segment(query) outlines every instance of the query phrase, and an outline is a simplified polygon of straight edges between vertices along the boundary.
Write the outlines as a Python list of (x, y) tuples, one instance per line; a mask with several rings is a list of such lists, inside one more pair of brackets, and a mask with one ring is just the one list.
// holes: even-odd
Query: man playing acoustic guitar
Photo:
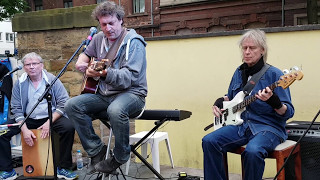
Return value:
[[(248, 30), (241, 38), (239, 43), (242, 53), (242, 58), (243, 64), (237, 68), (233, 76), (226, 96), (217, 99), (212, 109), (215, 117), (219, 118), (228, 116), (232, 112), (225, 114), (224, 101), (233, 101), (238, 93), (242, 92), (248, 82), (254, 85), (248, 93), (252, 94), (257, 99), (245, 108), (240, 116), (243, 122), (235, 125), (227, 125), (220, 128), (205, 136), (202, 140), (202, 146), (204, 154), (204, 178), (207, 180), (217, 179), (215, 180), (225, 180), (226, 176), (224, 166), (223, 154), (236, 148), (246, 144), (246, 150), (241, 154), (244, 164), (244, 179), (249, 180), (257, 180), (262, 179), (265, 165), (264, 159), (268, 156), (268, 153), (274, 150), (276, 146), (287, 139), (287, 135), (285, 129), (286, 121), (294, 115), (294, 108), (291, 102), (290, 89), (276, 88), (272, 91), (269, 85), (279, 80), (283, 74), (277, 67), (266, 65), (267, 55), (267, 47), (265, 33), (260, 30)], [(252, 82), (254, 78), (263, 68), (265, 70), (255, 83)]]
[[(146, 53), (145, 49), (146, 43), (142, 36), (138, 35), (133, 29), (128, 30), (123, 27), (123, 18), (125, 14), (123, 8), (111, 1), (107, 1), (98, 5), (94, 10), (92, 15), (99, 23), (102, 31), (95, 35), (85, 51), (79, 57), (76, 64), (76, 68), (80, 71), (85, 73), (87, 77), (99, 78), (99, 83), (97, 91), (93, 94), (87, 93), (74, 97), (67, 101), (66, 108), (67, 115), (74, 123), (83, 147), (91, 158), (91, 165), (88, 169), (89, 174), (95, 171), (110, 173), (129, 160), (130, 153), (129, 136), (129, 118), (142, 111), (145, 105), (145, 98), (147, 94), (146, 65)], [(106, 147), (98, 136), (94, 131), (92, 125), (95, 115), (104, 113), (104, 120), (109, 120), (115, 137), (114, 156), (106, 160), (103, 160), (106, 153)], [(91, 57), (93, 57), (99, 60), (106, 59), (110, 59), (109, 65), (98, 71), (94, 70), (89, 64)]]

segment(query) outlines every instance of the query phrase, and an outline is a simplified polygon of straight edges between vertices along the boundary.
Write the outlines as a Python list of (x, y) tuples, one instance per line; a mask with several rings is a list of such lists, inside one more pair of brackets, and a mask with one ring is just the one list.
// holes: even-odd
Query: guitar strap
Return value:
[(262, 76), (267, 70), (270, 66), (269, 64), (264, 64), (263, 68), (257, 73), (252, 76), (251, 78), (246, 84), (243, 89), (243, 91), (246, 96), (249, 95), (249, 94), (252, 90), (256, 84)]
[(113, 43), (109, 49), (109, 50), (106, 55), (105, 59), (109, 59), (110, 61), (111, 62), (107, 63), (111, 65), (116, 57), (117, 52), (123, 40), (127, 33), (127, 29), (125, 28), (124, 27), (120, 35), (119, 34), (119, 38)]

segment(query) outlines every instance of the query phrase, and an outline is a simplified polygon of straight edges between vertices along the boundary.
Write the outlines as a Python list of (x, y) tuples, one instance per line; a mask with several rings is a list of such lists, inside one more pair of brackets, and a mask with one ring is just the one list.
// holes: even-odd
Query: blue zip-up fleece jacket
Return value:
[[(291, 102), (290, 92), (289, 88), (285, 89), (278, 87), (273, 90), (279, 97), (280, 101), (288, 107), (284, 115), (279, 115), (271, 106), (264, 102), (258, 99), (247, 106), (245, 111), (241, 114), (241, 118), (244, 122), (239, 128), (240, 135), (245, 132), (245, 128), (249, 127), (254, 135), (260, 132), (264, 131), (268, 131), (273, 133), (280, 137), (283, 141), (287, 139), (287, 134), (285, 129), (286, 121), (294, 115), (294, 108)], [(258, 82), (253, 89), (250, 95), (255, 95), (258, 91), (263, 89), (277, 81), (278, 81), (283, 74), (281, 70), (273, 66), (271, 66), (265, 73)], [(242, 91), (242, 77), (240, 67), (238, 67), (235, 72), (230, 83), (228, 91), (228, 96), (231, 101), (234, 98), (238, 92)]]
[[(143, 97), (147, 97), (147, 90), (146, 67), (147, 66), (146, 59), (146, 54), (145, 47), (147, 44), (142, 36), (138, 35), (134, 29), (127, 30), (126, 35), (118, 50), (114, 61), (112, 66), (107, 69), (107, 75), (105, 79), (100, 78), (99, 87), (99, 93), (106, 96), (113, 95), (124, 92), (129, 92)], [(107, 44), (107, 39), (103, 33), (104, 32), (100, 32), (94, 36), (92, 40), (84, 52), (87, 56), (91, 57), (95, 57), (101, 60), (106, 57), (108, 49), (105, 44)]]
[[(27, 73), (23, 73), (19, 79), (17, 81), (14, 86), (12, 94), (11, 105), (11, 110), (14, 116), (16, 122), (23, 121), (26, 113), (26, 109), (28, 101), (28, 90), (29, 88), (28, 77)], [(52, 96), (52, 106), (55, 111), (53, 111), (65, 116), (64, 109), (65, 102), (69, 99), (69, 96), (61, 81), (58, 78), (57, 80), (53, 85), (51, 91), (50, 89), (50, 93)], [(42, 73), (42, 77), (45, 79), (46, 83), (51, 84), (51, 83), (55, 78), (55, 76), (43, 69)]]

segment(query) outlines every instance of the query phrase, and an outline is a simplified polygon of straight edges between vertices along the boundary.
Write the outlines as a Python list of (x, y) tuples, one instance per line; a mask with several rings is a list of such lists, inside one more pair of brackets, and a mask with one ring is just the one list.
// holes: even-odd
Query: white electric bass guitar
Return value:
[[(223, 111), (221, 116), (219, 117), (215, 117), (214, 122), (206, 127), (204, 130), (206, 130), (213, 126), (215, 130), (227, 125), (239, 125), (243, 123), (243, 121), (240, 116), (243, 111), (244, 111), (246, 106), (247, 106), (256, 100), (256, 94), (249, 96), (245, 99), (245, 92), (241, 91), (231, 100), (233, 101), (224, 101), (223, 104)], [(275, 88), (280, 86), (284, 89), (288, 88), (295, 80), (301, 80), (303, 77), (303, 73), (296, 68), (294, 68), (291, 72), (280, 77), (280, 79), (274, 83), (269, 86), (268, 87), (272, 90), (276, 89)]]

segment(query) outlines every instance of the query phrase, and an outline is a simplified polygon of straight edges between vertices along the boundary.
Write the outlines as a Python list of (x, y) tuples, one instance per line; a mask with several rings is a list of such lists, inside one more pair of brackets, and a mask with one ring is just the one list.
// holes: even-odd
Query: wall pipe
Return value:
[(285, 25), (284, 21), (285, 19), (285, 12), (284, 8), (285, 4), (285, 0), (282, 0), (282, 13), (281, 22), (282, 20), (281, 24), (283, 28)]

